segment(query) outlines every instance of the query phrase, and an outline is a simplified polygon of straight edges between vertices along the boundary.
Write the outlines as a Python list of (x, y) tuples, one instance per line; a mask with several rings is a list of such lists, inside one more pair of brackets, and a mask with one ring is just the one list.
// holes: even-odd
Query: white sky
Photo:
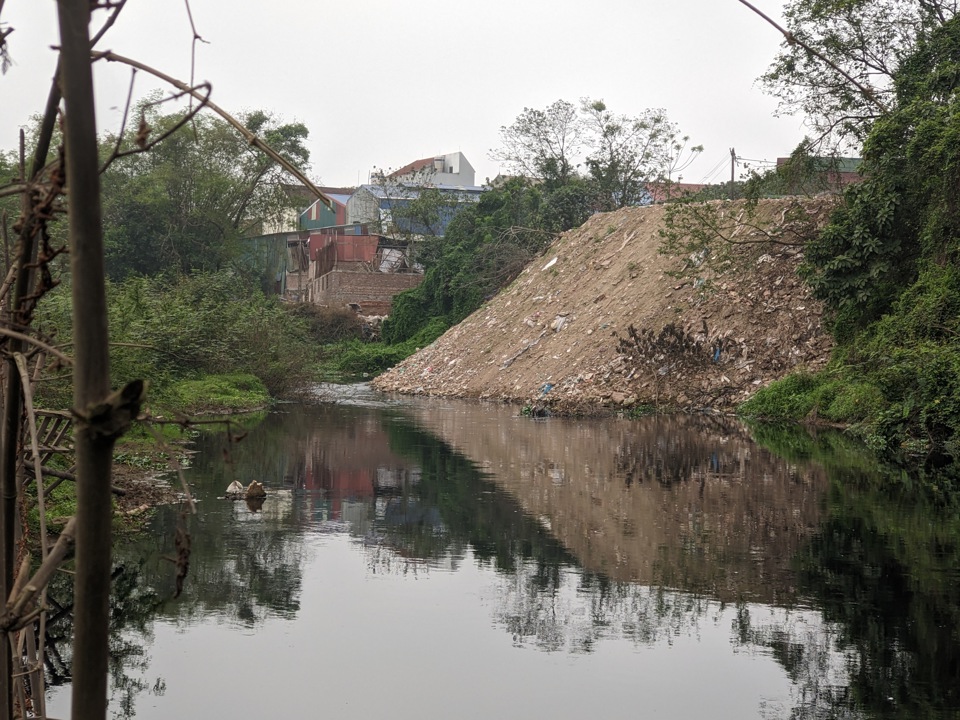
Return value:
[[(499, 144), (499, 127), (510, 124), (525, 107), (543, 108), (558, 99), (601, 98), (612, 111), (630, 114), (661, 106), (692, 143), (705, 145), (704, 155), (682, 174), (685, 182), (729, 180), (731, 146), (744, 158), (766, 160), (788, 155), (804, 136), (800, 118), (775, 118), (776, 100), (762, 93), (755, 81), (773, 59), (781, 39), (776, 31), (736, 0), (486, 0), (470, 3), (453, 0), (276, 0), (254, 3), (220, 0), (190, 0), (197, 31), (210, 43), (198, 45), (196, 79), (213, 83), (212, 100), (229, 111), (267, 109), (286, 122), (303, 121), (310, 130), (311, 176), (327, 186), (363, 183), (372, 167), (396, 168), (415, 159), (460, 150), (477, 170), (478, 183), (500, 171), (487, 152)], [(0, 21), (16, 29), (7, 40), (15, 64), (0, 80), (0, 149), (16, 148), (17, 129), (43, 108), (56, 57), (50, 46), (58, 42), (54, 0), (6, 0)], [(97, 47), (136, 58), (185, 81), (189, 79), (191, 32), (183, 0), (130, 0), (114, 27)], [(96, 70), (100, 129), (117, 129), (130, 78), (127, 69), (114, 65)], [(779, 20), (783, 4), (778, 0), (754, 0), (758, 7)], [(136, 98), (161, 85), (142, 72), (137, 78)], [(106, 15), (95, 13), (94, 29)]]

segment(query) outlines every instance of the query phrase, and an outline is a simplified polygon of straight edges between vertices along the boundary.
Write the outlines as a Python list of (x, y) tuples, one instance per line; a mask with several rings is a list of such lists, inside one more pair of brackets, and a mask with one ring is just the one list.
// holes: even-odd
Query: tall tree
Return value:
[[(288, 192), (290, 177), (282, 168), (247, 144), (225, 120), (201, 114), (147, 153), (131, 155), (113, 163), (103, 177), (108, 275), (116, 280), (131, 274), (151, 275), (169, 269), (184, 273), (220, 269), (237, 253), (236, 241), (241, 237), (258, 234), (265, 222), (277, 221), (294, 203)], [(239, 117), (247, 129), (270, 142), (285, 159), (302, 169), (308, 167), (309, 153), (304, 144), (309, 132), (302, 123), (281, 124), (266, 112), (256, 111)], [(156, 137), (181, 121), (182, 113), (160, 114), (155, 97), (139, 104), (140, 128)], [(102, 143), (105, 154), (116, 145), (116, 138), (107, 136)], [(121, 143), (122, 148), (137, 142), (134, 138)]]
[[(612, 112), (603, 101), (583, 98), (578, 106), (559, 99), (544, 110), (526, 108), (511, 125), (501, 128), (502, 147), (491, 152), (491, 158), (505, 163), (509, 170), (541, 182), (548, 197), (562, 188), (564, 193), (551, 198), (566, 230), (573, 218), (585, 219), (584, 211), (609, 210), (650, 201), (646, 186), (653, 182), (669, 182), (703, 147), (687, 147), (688, 138), (681, 135), (662, 109), (648, 109), (633, 117)], [(573, 208), (573, 202), (583, 202), (583, 209)]]
[(544, 109), (525, 108), (512, 124), (500, 128), (502, 147), (491, 151), (491, 159), (502, 162), (509, 172), (542, 180), (550, 187), (564, 185), (576, 174), (577, 162), (581, 149), (582, 123), (576, 106), (564, 100), (558, 100)]
[(955, 191), (960, 181), (960, 132), (957, 67), (960, 62), (960, 17), (954, 17), (922, 41), (911, 55), (903, 59), (896, 74), (894, 109), (875, 124), (864, 146), (865, 181), (847, 191), (846, 202), (820, 237), (807, 250), (807, 276), (815, 292), (833, 308), (842, 312), (850, 329), (864, 326), (882, 316), (925, 268), (950, 267), (960, 258), (960, 212)]
[[(590, 176), (595, 183), (601, 209), (608, 210), (649, 202), (647, 186), (651, 183), (669, 181), (669, 175), (685, 145), (687, 138), (681, 137), (676, 125), (669, 120), (663, 109), (649, 109), (634, 117), (612, 113), (602, 100), (587, 99), (582, 100), (581, 107), (587, 144), (592, 150), (585, 160)], [(691, 148), (691, 152), (700, 152), (702, 147)]]
[(953, 0), (791, 0), (785, 4), (786, 36), (779, 53), (761, 80), (766, 90), (781, 100), (780, 111), (785, 114), (802, 113), (818, 134), (815, 138), (857, 147), (865, 139), (870, 127), (895, 101), (893, 78), (899, 66), (916, 44), (956, 14), (958, 3)]

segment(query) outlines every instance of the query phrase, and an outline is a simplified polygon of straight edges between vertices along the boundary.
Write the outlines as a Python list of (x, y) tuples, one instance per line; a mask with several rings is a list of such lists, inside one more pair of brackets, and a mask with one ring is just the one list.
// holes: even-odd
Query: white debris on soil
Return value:
[[(822, 308), (795, 273), (803, 257), (797, 246), (751, 242), (737, 247), (737, 262), (722, 273), (699, 269), (688, 259), (659, 254), (664, 206), (651, 206), (595, 215), (584, 225), (561, 236), (507, 288), (442, 337), (373, 381), (374, 388), (389, 392), (486, 399), (541, 406), (563, 413), (593, 413), (644, 405), (675, 409), (731, 409), (768, 383), (798, 369), (818, 370), (827, 362), (833, 343), (821, 324)], [(760, 216), (773, 226), (785, 216), (785, 200), (761, 201), (758, 217), (736, 230), (738, 239), (763, 238), (755, 223)], [(664, 328), (675, 328), (688, 348), (684, 356), (659, 348)], [(826, 197), (806, 201), (809, 214), (822, 222), (833, 201)], [(630, 326), (653, 340), (638, 343), (631, 339)], [(620, 340), (628, 340), (634, 349), (625, 351)]]

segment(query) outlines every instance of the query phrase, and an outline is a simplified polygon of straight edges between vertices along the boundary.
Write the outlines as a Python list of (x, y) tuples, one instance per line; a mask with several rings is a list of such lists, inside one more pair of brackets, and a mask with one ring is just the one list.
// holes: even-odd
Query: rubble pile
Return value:
[[(734, 259), (721, 273), (690, 257), (668, 256), (659, 253), (665, 206), (633, 208), (593, 216), (586, 224), (559, 237), (545, 253), (533, 261), (510, 286), (436, 341), (373, 381), (374, 388), (389, 392), (487, 399), (522, 404), (564, 414), (591, 414), (641, 405), (677, 410), (730, 409), (770, 382), (802, 367), (814, 371), (826, 364), (833, 343), (821, 325), (822, 308), (795, 273), (803, 257), (798, 246), (760, 242), (776, 233), (776, 224), (783, 221), (785, 204), (798, 201), (766, 200), (743, 228), (736, 227), (738, 239), (758, 238), (733, 247)], [(805, 211), (819, 223), (826, 216), (832, 200), (817, 198), (805, 202)], [(736, 204), (725, 205), (736, 219)]]

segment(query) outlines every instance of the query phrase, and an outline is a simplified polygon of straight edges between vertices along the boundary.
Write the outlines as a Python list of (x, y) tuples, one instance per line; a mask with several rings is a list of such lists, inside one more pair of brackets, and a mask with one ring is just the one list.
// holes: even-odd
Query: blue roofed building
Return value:
[[(361, 223), (376, 227), (381, 234), (393, 237), (402, 236), (412, 238), (419, 236), (429, 236), (442, 237), (452, 220), (460, 210), (477, 202), (486, 188), (480, 186), (440, 185), (416, 185), (384, 182), (375, 184), (362, 185), (347, 202), (347, 224)], [(434, 219), (428, 223), (417, 220), (405, 212), (415, 200), (419, 199), (426, 192), (435, 192), (439, 194), (441, 202)]]

